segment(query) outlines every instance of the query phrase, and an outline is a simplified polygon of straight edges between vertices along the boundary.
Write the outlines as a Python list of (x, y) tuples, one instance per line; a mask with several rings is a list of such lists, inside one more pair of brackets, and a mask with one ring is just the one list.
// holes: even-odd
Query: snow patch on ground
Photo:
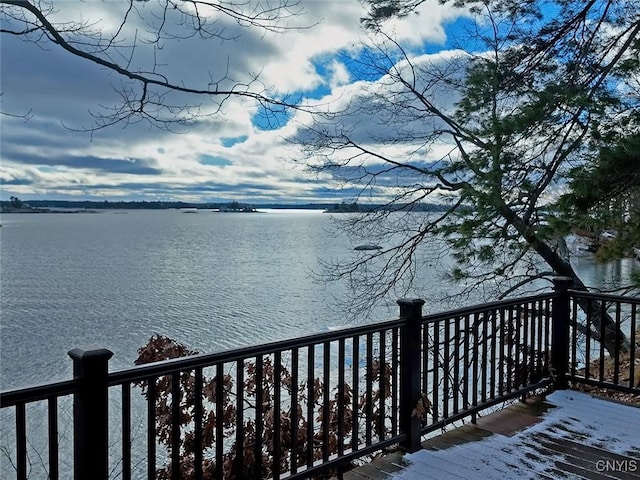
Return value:
[(393, 480), (452, 479), (497, 479), (501, 480), (510, 479), (537, 478), (544, 472), (549, 476), (549, 469), (554, 468), (554, 462), (563, 457), (548, 455), (540, 441), (546, 438), (566, 439), (593, 447), (604, 448), (608, 451), (640, 458), (640, 409), (596, 398), (584, 393), (566, 390), (554, 392), (547, 397), (546, 402), (556, 407), (546, 412), (540, 422), (510, 437), (494, 434), (480, 441), (462, 444), (443, 450), (433, 451), (422, 450), (403, 457), (410, 465), (392, 476)]

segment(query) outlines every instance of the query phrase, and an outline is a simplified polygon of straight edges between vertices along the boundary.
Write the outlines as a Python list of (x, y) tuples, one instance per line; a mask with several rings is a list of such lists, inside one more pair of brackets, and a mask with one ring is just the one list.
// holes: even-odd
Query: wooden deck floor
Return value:
[(378, 480), (390, 478), (394, 480), (451, 479), (487, 480), (492, 479), (605, 479), (640, 480), (640, 408), (621, 404), (572, 391), (553, 392), (545, 401), (515, 404), (478, 420), (477, 425), (465, 425), (423, 442), (423, 450), (412, 454), (403, 455), (398, 452), (351, 471), (343, 476), (347, 480)]

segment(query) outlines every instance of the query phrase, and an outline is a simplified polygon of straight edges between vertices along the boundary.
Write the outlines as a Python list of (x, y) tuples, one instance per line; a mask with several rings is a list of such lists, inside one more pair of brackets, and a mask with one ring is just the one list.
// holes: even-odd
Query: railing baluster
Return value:
[(299, 459), (298, 452), (298, 425), (299, 421), (298, 414), (298, 402), (299, 362), (299, 351), (297, 347), (294, 347), (291, 351), (291, 425), (291, 470), (292, 474), (297, 473)]
[(385, 405), (386, 403), (385, 388), (387, 380), (386, 377), (386, 332), (382, 330), (379, 334), (380, 339), (379, 344), (380, 348), (379, 355), (379, 364), (380, 372), (378, 385), (379, 393), (379, 402), (378, 429), (379, 433), (378, 440), (383, 441), (385, 437)]
[(338, 399), (337, 410), (338, 414), (337, 437), (337, 452), (339, 457), (344, 456), (344, 439), (345, 407), (344, 403), (345, 397), (345, 338), (340, 338), (338, 342)]
[[(391, 387), (391, 435), (396, 436), (398, 433), (398, 397), (400, 393), (398, 386), (400, 384), (400, 380), (398, 372), (398, 364), (400, 361), (400, 350), (398, 344), (400, 337), (400, 329), (396, 327), (391, 330), (391, 376), (392, 380)], [(424, 353), (426, 358), (426, 350)]]
[(472, 406), (475, 407), (478, 403), (478, 385), (479, 381), (478, 376), (478, 368), (480, 360), (479, 346), (480, 324), (480, 313), (474, 313), (473, 320), (473, 352), (472, 356), (473, 360), (472, 371)]
[(534, 366), (534, 358), (532, 353), (534, 349), (535, 339), (534, 341), (535, 320), (537, 313), (537, 309), (536, 302), (533, 302), (526, 307), (523, 323), (522, 342), (522, 347), (521, 345), (523, 360), (525, 366), (523, 370), (523, 377), (522, 386), (528, 385), (536, 381), (533, 374)]
[(518, 367), (518, 375), (516, 375), (513, 387), (515, 391), (522, 386), (527, 386), (528, 360), (527, 340), (528, 324), (528, 320), (531, 304), (524, 303), (526, 304), (516, 307), (515, 320), (516, 320), (515, 327), (515, 344), (514, 349)]
[(355, 335), (353, 339), (352, 352), (353, 361), (352, 362), (352, 387), (353, 391), (352, 402), (352, 435), (351, 442), (353, 451), (357, 451), (359, 447), (359, 411), (358, 407), (359, 387), (359, 336)]
[(516, 310), (516, 321), (515, 325), (516, 333), (516, 342), (514, 350), (518, 365), (518, 375), (516, 376), (514, 388), (516, 390), (527, 385), (528, 383), (527, 375), (528, 371), (528, 357), (527, 342), (528, 320), (531, 304), (526, 303), (522, 306), (518, 306)]
[(448, 418), (449, 414), (449, 401), (451, 397), (450, 391), (450, 374), (451, 376), (450, 347), (451, 338), (450, 331), (450, 319), (446, 319), (444, 322), (444, 342), (443, 365), (443, 388), (442, 392), (443, 412), (443, 418)]
[(577, 355), (578, 333), (577, 323), (578, 313), (578, 302), (574, 300), (572, 303), (571, 330), (571, 368), (570, 373), (573, 378), (577, 375)]
[(481, 399), (482, 403), (487, 402), (487, 388), (489, 380), (488, 376), (489, 358), (488, 359), (489, 351), (489, 347), (488, 343), (489, 339), (487, 332), (488, 326), (488, 316), (487, 312), (482, 312), (482, 367), (481, 371), (482, 397)]
[[(264, 430), (264, 414), (263, 410), (264, 402), (264, 371), (263, 367), (264, 359), (263, 355), (258, 355), (255, 359), (255, 389), (256, 393), (255, 410), (255, 441), (254, 448), (255, 468), (254, 472), (255, 478), (260, 478), (263, 476), (262, 467), (262, 442)], [(279, 378), (274, 375), (274, 387)]]
[(574, 298), (571, 307), (573, 312), (571, 316), (571, 329), (572, 327), (571, 336), (571, 375), (575, 377), (578, 373), (577, 368), (578, 370), (578, 303)]
[(440, 331), (440, 322), (433, 322), (433, 377), (432, 404), (432, 414), (433, 422), (436, 423), (439, 418), (439, 380), (440, 358)]
[(122, 476), (123, 480), (131, 480), (131, 399), (131, 386), (130, 382), (126, 382), (121, 385), (122, 409)]
[[(399, 382), (398, 366), (400, 353), (398, 345), (399, 335), (399, 329), (394, 327), (391, 331), (392, 335), (391, 360), (392, 364), (391, 395), (391, 435), (394, 436), (398, 434), (398, 400), (399, 390), (398, 386)], [(427, 351), (423, 349), (423, 355), (426, 360), (427, 357)], [(425, 383), (426, 381), (427, 371), (425, 367), (424, 373)], [(426, 331), (426, 327), (425, 325), (424, 331)], [(426, 387), (424, 391), (426, 392)]]
[(314, 395), (315, 373), (315, 345), (311, 344), (308, 348), (307, 369), (307, 453), (307, 467), (309, 468), (313, 466), (314, 460), (314, 407), (315, 399)]
[(366, 386), (365, 419), (366, 417), (365, 424), (366, 428), (365, 437), (366, 446), (372, 445), (372, 427), (373, 389), (372, 369), (373, 351), (373, 338), (371, 333), (367, 333), (366, 338)]
[(496, 351), (498, 339), (499, 334), (497, 328), (497, 312), (494, 308), (491, 313), (491, 334), (492, 340), (490, 346), (490, 359), (491, 363), (490, 380), (490, 398), (495, 399), (496, 389)]
[(216, 479), (222, 479), (224, 474), (224, 463), (223, 459), (224, 453), (224, 397), (224, 364), (221, 362), (216, 364), (215, 389), (215, 397), (216, 401), (215, 410), (216, 425), (215, 432), (216, 470)]
[(429, 356), (433, 350), (429, 340), (430, 324), (425, 322), (422, 327), (422, 343), (421, 348), (423, 364), (422, 371), (423, 369), (422, 380), (422, 393), (428, 394), (429, 388)]
[(194, 371), (194, 420), (194, 468), (195, 480), (203, 480), (203, 367), (197, 367)]
[(48, 409), (48, 449), (49, 471), (49, 480), (58, 480), (59, 476), (59, 460), (58, 451), (59, 447), (58, 434), (58, 408), (57, 397), (50, 397), (47, 399)]
[(555, 389), (567, 389), (567, 378), (569, 355), (570, 350), (569, 345), (570, 337), (569, 333), (570, 301), (568, 290), (573, 283), (573, 279), (569, 277), (556, 277), (553, 279), (555, 295), (553, 302), (552, 309), (553, 325), (551, 334), (552, 346), (551, 360), (554, 374), (555, 374), (554, 385)]
[(322, 366), (323, 370), (323, 402), (322, 409), (323, 413), (322, 426), (322, 458), (324, 462), (328, 461), (330, 453), (329, 448), (330, 412), (329, 408), (330, 404), (330, 353), (331, 347), (329, 342), (324, 342), (322, 346), (323, 350), (323, 362)]
[(636, 377), (635, 371), (636, 355), (636, 340), (635, 342), (637, 323), (636, 325), (637, 315), (637, 305), (633, 304), (631, 308), (630, 331), (629, 335), (630, 341), (630, 369), (629, 384), (629, 388), (640, 387), (640, 380), (637, 385), (633, 385)]
[(274, 351), (274, 373), (273, 386), (274, 390), (273, 409), (273, 416), (274, 422), (273, 429), (274, 441), (273, 464), (273, 478), (276, 480), (280, 479), (281, 469), (282, 450), (281, 445), (282, 427), (281, 418), (282, 407), (281, 402), (282, 362), (281, 350)]
[[(615, 344), (614, 353), (614, 374), (613, 383), (617, 386), (619, 382), (620, 364), (620, 357), (621, 351), (620, 347), (621, 341), (620, 335), (621, 315), (621, 306), (620, 302), (615, 302), (615, 331), (614, 340)], [(629, 341), (635, 341), (635, 337), (631, 337)]]
[(585, 347), (585, 379), (589, 379), (591, 371), (591, 335), (590, 320), (592, 313), (592, 302), (587, 302), (587, 306), (585, 326), (585, 336), (586, 340)]
[(148, 464), (147, 474), (148, 480), (154, 480), (156, 477), (156, 428), (155, 424), (156, 414), (156, 410), (155, 406), (156, 402), (156, 387), (157, 377), (149, 377), (148, 382), (147, 417), (147, 466)]
[(177, 372), (171, 375), (171, 458), (172, 468), (171, 472), (172, 480), (180, 480), (181, 476), (180, 453), (180, 405), (181, 401), (180, 377), (181, 373)]
[(550, 372), (550, 368), (551, 336), (550, 321), (551, 317), (551, 301), (547, 300), (545, 304), (544, 337), (544, 372), (547, 376)]
[(537, 374), (536, 350), (537, 334), (536, 335), (537, 329), (538, 319), (541, 318), (542, 304), (539, 300), (532, 304), (532, 308), (530, 313), (529, 326), (529, 335), (528, 348), (529, 358), (528, 363), (529, 365), (528, 378), (531, 383), (537, 382), (540, 378)]
[(600, 302), (600, 327), (599, 331), (600, 339), (599, 366), (599, 381), (602, 382), (604, 381), (604, 375), (605, 367), (604, 369), (605, 357), (605, 342), (603, 341), (606, 337), (605, 322), (605, 317), (607, 314), (606, 302), (602, 301), (604, 302)]
[(507, 323), (505, 319), (505, 312), (503, 308), (499, 308), (499, 327), (498, 325), (499, 344), (498, 377), (498, 395), (503, 395), (505, 392), (505, 383), (504, 379), (505, 369), (505, 341), (508, 334), (507, 329)]
[(26, 419), (25, 404), (21, 402), (16, 405), (16, 457), (17, 455), (16, 464), (17, 480), (27, 480), (27, 458), (26, 425)]
[(462, 393), (460, 390), (461, 385), (459, 372), (460, 368), (460, 347), (461, 349), (460, 340), (461, 340), (460, 333), (460, 323), (462, 319), (458, 317), (453, 319), (454, 325), (454, 336), (452, 346), (454, 348), (453, 357), (453, 364), (452, 368), (453, 372), (452, 388), (453, 404), (453, 414), (457, 414), (459, 410), (459, 398)]
[(466, 410), (469, 406), (469, 377), (468, 373), (471, 366), (470, 363), (469, 349), (470, 345), (469, 340), (470, 334), (470, 315), (468, 314), (464, 316), (464, 325), (463, 332), (464, 330), (463, 347), (462, 345), (463, 351), (462, 380), (463, 390), (463, 409)]
[(240, 359), (236, 361), (236, 416), (235, 449), (235, 456), (234, 460), (236, 475), (240, 475), (241, 479), (244, 475), (244, 430), (243, 432), (244, 419), (244, 359)]
[(545, 373), (545, 366), (543, 363), (544, 354), (543, 351), (543, 337), (545, 334), (544, 326), (544, 322), (546, 317), (546, 303), (540, 302), (539, 308), (539, 312), (537, 318), (537, 343), (536, 366), (536, 375), (538, 379), (542, 378)]
[(514, 379), (514, 375), (516, 375), (520, 368), (520, 363), (517, 356), (513, 355), (515, 345), (516, 354), (518, 351), (518, 339), (517, 334), (519, 333), (515, 325), (515, 320), (513, 312), (513, 308), (510, 308), (508, 313), (507, 334), (507, 362), (508, 360), (507, 369), (507, 393), (511, 393), (513, 386)]

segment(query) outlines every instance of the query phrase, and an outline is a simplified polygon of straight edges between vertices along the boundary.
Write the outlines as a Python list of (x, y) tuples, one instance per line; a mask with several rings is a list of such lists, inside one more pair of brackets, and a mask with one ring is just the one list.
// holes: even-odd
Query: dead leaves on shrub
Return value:
[[(249, 361), (243, 362), (242, 386), (236, 385), (236, 376), (229, 373), (211, 378), (202, 373), (202, 419), (203, 479), (210, 480), (216, 479), (215, 442), (224, 442), (223, 469), (225, 479), (265, 477), (290, 470), (294, 461), (297, 467), (306, 465), (309, 453), (314, 460), (323, 459), (323, 442), (327, 439), (326, 449), (330, 455), (337, 453), (341, 442), (344, 448), (349, 448), (352, 434), (363, 435), (360, 431), (354, 432), (353, 388), (347, 383), (332, 388), (328, 405), (324, 405), (325, 386), (320, 378), (311, 379), (311, 385), (304, 381), (296, 386), (288, 369), (283, 365), (276, 367), (269, 355), (260, 358), (261, 362)], [(174, 379), (178, 377), (180, 384), (180, 413), (178, 421), (181, 430), (180, 449), (180, 478), (187, 480), (195, 477), (195, 435), (193, 429), (196, 405), (195, 390), (195, 371), (188, 371), (177, 374), (158, 377), (151, 386), (147, 381), (137, 382), (144, 396), (149, 400), (151, 387), (155, 399), (156, 429), (157, 441), (170, 449), (172, 444), (172, 392)], [(373, 424), (367, 427), (362, 420), (365, 415), (363, 407), (357, 410), (359, 424), (371, 429), (380, 436), (380, 428), (388, 429), (383, 420), (389, 413), (380, 411), (380, 399), (391, 397), (391, 366), (374, 359), (370, 373), (372, 385), (376, 385), (369, 397), (366, 392), (360, 395), (356, 404), (372, 406), (369, 414)], [(137, 365), (198, 354), (175, 340), (155, 334), (138, 352)], [(242, 462), (235, 462), (239, 445), (235, 444), (236, 428), (239, 418), (237, 390), (242, 390), (243, 420)], [(276, 384), (280, 385), (280, 395), (295, 396), (299, 403), (276, 412)], [(172, 466), (170, 459), (166, 465), (157, 470), (156, 475), (159, 480), (171, 478)], [(307, 440), (308, 421), (314, 422), (313, 435), (310, 446)], [(279, 415), (280, 439), (274, 438), (274, 426)], [(342, 438), (338, 436), (341, 409), (343, 415)], [(256, 445), (258, 435), (262, 447), (257, 458)], [(308, 418), (308, 401), (311, 405), (314, 418)], [(219, 422), (222, 422), (222, 438), (217, 438)], [(261, 428), (257, 432), (255, 416), (258, 414)], [(222, 403), (222, 416), (218, 419), (217, 408)], [(278, 466), (273, 462), (276, 457), (281, 458)], [(281, 450), (275, 455), (278, 442)]]

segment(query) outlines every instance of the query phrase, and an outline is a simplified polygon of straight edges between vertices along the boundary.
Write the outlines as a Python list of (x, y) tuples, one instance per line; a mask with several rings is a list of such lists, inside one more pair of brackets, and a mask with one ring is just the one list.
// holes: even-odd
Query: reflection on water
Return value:
[[(208, 352), (308, 334), (346, 325), (350, 320), (337, 309), (337, 299), (347, 291), (345, 284), (318, 285), (310, 274), (318, 269), (318, 259), (333, 260), (355, 254), (347, 238), (330, 233), (330, 216), (317, 211), (272, 211), (261, 214), (210, 213), (204, 210), (188, 216), (176, 210), (128, 212), (127, 216), (108, 211), (96, 214), (6, 215), (2, 218), (1, 266), (0, 381), (2, 390), (71, 377), (71, 363), (66, 352), (75, 347), (97, 346), (111, 349), (115, 354), (110, 364), (112, 370), (132, 366), (137, 350), (155, 333), (170, 336), (196, 350)], [(432, 302), (457, 290), (442, 280), (442, 267), (428, 261), (419, 271), (414, 295), (426, 298), (425, 311), (432, 312), (462, 306)], [(588, 257), (574, 259), (578, 270), (588, 284), (612, 288), (639, 265), (636, 260), (624, 260), (601, 266)], [(393, 296), (362, 322), (392, 318), (398, 314)], [(428, 244), (422, 254), (428, 256), (434, 244)], [(481, 298), (469, 298), (466, 303), (477, 303)]]
[(630, 277), (633, 272), (640, 270), (640, 262), (632, 258), (619, 259), (604, 263), (596, 261), (595, 257), (591, 256), (581, 256), (572, 258), (572, 263), (580, 277), (587, 286), (608, 291), (614, 291), (622, 286)]
[[(70, 378), (71, 361), (66, 356), (70, 348), (96, 346), (109, 348), (115, 353), (110, 370), (132, 366), (137, 350), (154, 333), (170, 336), (197, 350), (209, 352), (344, 327), (347, 320), (335, 310), (335, 299), (345, 287), (339, 284), (320, 286), (309, 276), (319, 259), (343, 258), (353, 250), (347, 239), (328, 233), (329, 216), (316, 212), (271, 212), (267, 214), (215, 214), (204, 212), (186, 216), (177, 211), (129, 212), (128, 216), (109, 212), (98, 214), (50, 215), (8, 215), (2, 218), (1, 269), (1, 389)], [(600, 265), (591, 257), (574, 257), (574, 267), (587, 285), (610, 290), (618, 288), (640, 264), (631, 258)], [(146, 406), (135, 388), (132, 402), (134, 478), (144, 478), (146, 452), (138, 440), (146, 438), (145, 424)], [(59, 401), (61, 479), (71, 471), (71, 397)], [(427, 267), (418, 273), (419, 287), (427, 300), (451, 293), (454, 288), (442, 281), (440, 271), (426, 258)], [(112, 469), (119, 472), (121, 396), (119, 389), (110, 389), (110, 394)], [(28, 406), (28, 430), (37, 433), (45, 430), (46, 416), (43, 402)], [(47, 449), (46, 435), (33, 434), (28, 453), (34, 457)], [(6, 433), (16, 425), (9, 408), (0, 412), (0, 428)], [(398, 313), (394, 299), (389, 299), (388, 309), (367, 321), (394, 316)], [(462, 306), (433, 304), (424, 307), (431, 311)], [(366, 356), (362, 341), (358, 364), (363, 369)], [(321, 367), (324, 359), (317, 351), (314, 365)], [(0, 475), (12, 470), (6, 461), (0, 468)], [(329, 356), (331, 363), (337, 360), (333, 344)], [(578, 353), (584, 355), (585, 340), (581, 339)]]

